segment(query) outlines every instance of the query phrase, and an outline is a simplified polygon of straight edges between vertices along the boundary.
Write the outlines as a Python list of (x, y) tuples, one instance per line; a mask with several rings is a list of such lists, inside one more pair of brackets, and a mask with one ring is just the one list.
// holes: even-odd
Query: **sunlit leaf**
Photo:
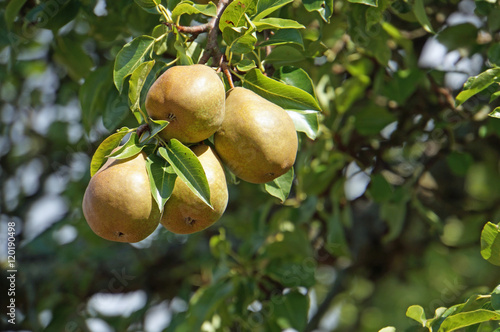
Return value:
[(258, 21), (253, 22), (259, 32), (263, 30), (269, 29), (273, 30), (278, 29), (304, 29), (305, 27), (301, 24), (293, 20), (288, 19), (276, 18), (265, 18)]
[(247, 20), (245, 15), (251, 16), (255, 11), (256, 5), (256, 1), (252, 0), (238, 0), (230, 3), (224, 11), (220, 19), (219, 28), (222, 33), (226, 28), (232, 28), (237, 27), (246, 26)]
[(173, 191), (177, 174), (168, 170), (170, 166), (166, 160), (154, 154), (152, 154), (147, 157), (146, 164), (150, 185), (152, 195), (159, 208), (160, 212), (163, 212), (164, 206), (166, 202), (170, 197)]
[(303, 39), (299, 31), (295, 29), (283, 29), (276, 32), (268, 39), (259, 44), (259, 47), (274, 45), (282, 45), (287, 44), (296, 45), (304, 49)]
[(129, 90), (128, 95), (129, 99), (132, 109), (132, 111), (136, 111), (140, 106), (140, 96), (146, 80), (151, 70), (155, 64), (155, 59), (150, 61), (144, 62), (137, 67), (133, 72), (130, 78), (129, 83)]
[(295, 128), (297, 131), (305, 133), (310, 139), (315, 140), (318, 134), (319, 128), (319, 120), (317, 111), (309, 110), (287, 110), (287, 112), (294, 122)]
[(110, 155), (108, 156), (117, 159), (125, 159), (133, 157), (140, 153), (145, 147), (145, 144), (140, 143), (136, 132), (132, 132), (126, 143)]
[(121, 94), (125, 78), (133, 73), (135, 69), (143, 63), (146, 58), (150, 57), (155, 41), (155, 39), (149, 36), (144, 35), (136, 38), (124, 46), (119, 52), (116, 57), (114, 66), (113, 77), (114, 83)]
[(463, 90), (457, 96), (455, 102), (456, 106), (459, 106), (473, 96), (491, 86), (492, 84), (500, 82), (500, 67), (496, 67), (485, 71), (476, 76), (469, 78), (465, 84)]
[(304, 8), (305, 6), (306, 10), (310, 12), (317, 11), (320, 15), (323, 20), (328, 23), (330, 22), (330, 18), (333, 12), (333, 0), (303, 0)]
[(256, 21), (261, 19), (287, 4), (291, 2), (293, 2), (293, 0), (259, 0), (257, 4), (256, 14), (254, 18), (252, 19)]
[(490, 222), (488, 222), (484, 227), (481, 234), (481, 253), (482, 257), (492, 264), (500, 266), (500, 227)]
[(290, 66), (282, 66), (276, 70), (273, 76), (275, 77), (284, 83), (301, 89), (307, 92), (312, 96), (316, 96), (313, 83), (306, 71), (301, 68)]
[(128, 133), (128, 128), (124, 127), (119, 130), (115, 133), (109, 136), (104, 140), (101, 143), (95, 152), (92, 158), (90, 166), (90, 173), (92, 177), (104, 164), (107, 158), (106, 158), (110, 153), (114, 149), (118, 146), (123, 138)]
[(440, 326), (438, 332), (443, 332), (452, 331), (469, 326), (487, 321), (500, 320), (500, 313), (483, 309), (473, 311), (463, 312), (447, 317)]
[(253, 69), (244, 76), (243, 86), (255, 92), (270, 101), (286, 109), (303, 110), (313, 110), (322, 111), (316, 99), (308, 93), (301, 89), (288, 85), (265, 76), (257, 69)]
[(288, 198), (292, 185), (294, 177), (293, 166), (288, 172), (273, 180), (265, 184), (265, 190), (271, 195), (278, 198), (283, 202)]
[(273, 48), (272, 52), (264, 59), (265, 63), (271, 63), (276, 66), (280, 66), (298, 62), (305, 60), (305, 55), (299, 50), (291, 46), (284, 45)]
[(424, 310), (421, 306), (417, 305), (412, 305), (407, 309), (406, 316), (422, 324), (422, 326), (425, 326), (426, 318)]
[(161, 156), (170, 163), (176, 173), (193, 192), (197, 196), (208, 205), (211, 206), (210, 199), (210, 188), (203, 167), (194, 152), (177, 140), (172, 138), (165, 147), (160, 147), (158, 150)]
[(172, 12), (171, 16), (173, 21), (176, 22), (179, 17), (184, 14), (189, 15), (198, 14), (202, 14), (206, 16), (212, 17), (216, 15), (216, 8), (215, 3), (211, 2), (205, 5), (201, 4), (196, 4), (190, 1), (183, 1), (176, 5), (176, 6)]

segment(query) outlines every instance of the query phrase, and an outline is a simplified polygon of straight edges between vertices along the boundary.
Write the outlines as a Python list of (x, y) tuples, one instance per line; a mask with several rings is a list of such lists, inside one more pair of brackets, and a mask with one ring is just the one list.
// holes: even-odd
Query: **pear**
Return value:
[(166, 229), (174, 233), (181, 234), (191, 234), (205, 229), (213, 224), (221, 217), (225, 210), (228, 202), (228, 190), (224, 170), (220, 160), (213, 150), (213, 149), (206, 145), (197, 145), (191, 149), (197, 156), (204, 169), (208, 182), (210, 190), (210, 200), (213, 208), (204, 203), (180, 178), (176, 179), (173, 191), (165, 205), (161, 223)]
[(235, 87), (228, 92), (226, 100), (226, 109), (224, 121), (214, 137), (214, 145), (218, 154), (229, 170), (242, 180), (252, 183), (266, 183), (286, 173), (294, 165), (298, 147), (298, 140), (294, 124), (291, 118), (284, 109), (249, 90), (241, 87)]
[(212, 136), (220, 126), (224, 118), (225, 88), (220, 78), (213, 69), (205, 65), (196, 64), (184, 66), (174, 66), (165, 71), (153, 84), (149, 90), (146, 98), (145, 105), (148, 115), (155, 120), (166, 120), (170, 122), (166, 128), (159, 134), (165, 140), (175, 138), (184, 143), (194, 143), (202, 141)]
[(143, 240), (153, 232), (159, 224), (161, 213), (151, 194), (148, 175), (146, 168), (146, 155), (142, 152), (134, 157), (126, 159), (117, 159), (109, 158), (99, 171), (92, 177), (85, 192), (83, 200), (83, 212), (86, 220), (92, 230), (99, 236), (108, 240), (120, 242), (137, 242)]

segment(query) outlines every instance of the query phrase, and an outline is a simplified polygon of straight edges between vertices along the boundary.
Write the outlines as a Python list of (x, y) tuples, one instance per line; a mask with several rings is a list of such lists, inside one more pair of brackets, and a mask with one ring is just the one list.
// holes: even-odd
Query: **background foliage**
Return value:
[[(18, 324), (10, 327), (2, 315), (2, 325), (16, 329), (47, 331), (376, 331), (390, 325), (398, 331), (434, 331), (447, 315), (479, 309), (494, 315), (499, 310), (498, 244), (495, 250), (495, 224), (499, 221), (500, 184), (499, 166), (500, 120), (487, 117), (496, 115), (500, 64), (500, 6), (495, 1), (451, 1), (428, 0), (251, 1), (232, 2), (251, 6), (246, 17), (239, 12), (238, 29), (220, 33), (230, 57), (240, 76), (264, 92), (270, 89), (255, 66), (316, 98), (321, 109), (319, 128), (312, 121), (301, 132), (292, 193), (284, 203), (268, 195), (264, 186), (230, 183), (230, 201), (223, 219), (203, 233), (180, 237), (160, 228), (148, 239), (134, 246), (104, 241), (92, 233), (82, 216), (81, 201), (90, 176), (90, 159), (102, 140), (122, 126), (137, 127), (137, 111), (147, 89), (135, 89), (134, 79), (146, 72), (145, 86), (172, 60), (186, 64), (200, 60), (205, 41), (202, 34), (194, 43), (186, 35), (168, 33), (156, 1), (30, 0), (0, 1), (1, 200), (2, 241), (7, 221), (16, 221), (18, 271), (16, 303), (18, 307)], [(161, 4), (182, 25), (204, 24), (214, 15), (215, 5), (197, 6), (176, 1)], [(494, 319), (466, 331), (492, 331), (499, 327)], [(437, 308), (465, 303), (431, 321)], [(488, 220), (489, 247), (479, 239)], [(135, 67), (126, 67), (139, 51), (143, 52)], [(135, 52), (127, 57), (124, 45), (131, 43)], [(265, 41), (263, 29), (276, 31)]]

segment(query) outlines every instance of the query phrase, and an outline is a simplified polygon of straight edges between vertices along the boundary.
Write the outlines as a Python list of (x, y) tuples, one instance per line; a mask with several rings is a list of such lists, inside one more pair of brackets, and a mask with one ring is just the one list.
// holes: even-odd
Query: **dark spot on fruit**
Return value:
[(125, 233), (119, 232), (118, 233), (118, 237), (122, 237), (124, 234)]
[(270, 172), (272, 173), (267, 173), (266, 175), (270, 177), (274, 176), (274, 173)]
[(188, 217), (185, 218), (186, 225), (187, 224), (191, 226), (196, 222), (196, 220), (188, 216)]
[(172, 122), (176, 120), (176, 118), (175, 114), (171, 113), (169, 113), (167, 117), (167, 121)]

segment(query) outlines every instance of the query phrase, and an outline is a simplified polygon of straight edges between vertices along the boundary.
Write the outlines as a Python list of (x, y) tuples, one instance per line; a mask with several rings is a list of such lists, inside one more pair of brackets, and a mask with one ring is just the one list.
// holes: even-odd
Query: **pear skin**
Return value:
[(284, 109), (258, 95), (252, 91), (241, 87), (237, 87), (228, 91), (226, 99), (226, 108), (224, 121), (214, 137), (214, 143), (217, 153), (229, 170), (242, 180), (252, 183), (266, 183), (286, 173), (294, 164), (298, 148), (298, 139), (293, 121)]
[(191, 234), (205, 229), (213, 224), (221, 217), (225, 210), (228, 202), (228, 192), (224, 169), (218, 157), (210, 147), (206, 145), (199, 145), (192, 148), (193, 152), (197, 155), (202, 165), (208, 180), (210, 191), (210, 200), (213, 208), (204, 203), (200, 198), (196, 196), (188, 186), (179, 178), (176, 179), (173, 192), (165, 205), (161, 223), (166, 229), (174, 233), (181, 234)]
[(185, 66), (174, 66), (165, 71), (155, 82), (149, 90), (146, 98), (145, 105), (148, 115), (155, 120), (166, 120), (171, 123), (159, 134), (165, 140), (175, 138), (184, 143), (194, 143), (202, 141), (212, 136), (220, 126), (224, 118), (225, 100), (225, 88), (220, 78), (213, 69), (205, 65), (196, 64)]
[(85, 192), (83, 200), (83, 211), (86, 221), (95, 234), (107, 240), (131, 243), (141, 241), (151, 234), (158, 226), (161, 214), (151, 194), (148, 175), (146, 168), (146, 156), (143, 152), (133, 157), (121, 160), (109, 158), (99, 171), (92, 177)]

